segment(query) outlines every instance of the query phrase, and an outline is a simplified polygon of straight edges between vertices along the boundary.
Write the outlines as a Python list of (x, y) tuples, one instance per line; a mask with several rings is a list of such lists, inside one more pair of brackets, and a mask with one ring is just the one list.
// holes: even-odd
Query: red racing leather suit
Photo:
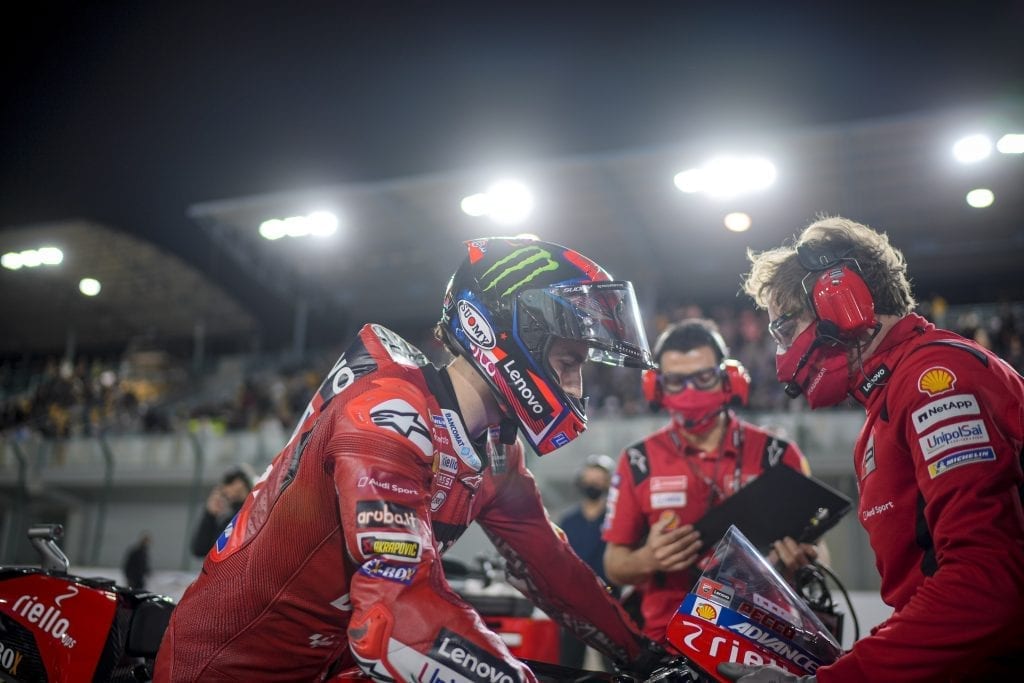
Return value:
[(385, 328), (369, 324), (337, 362), (313, 398), (293, 437), (257, 482), (245, 504), (208, 554), (200, 574), (176, 607), (157, 659), (155, 681), (315, 681), (355, 660), (372, 678), (384, 680), (518, 682), (535, 678), (484, 625), (478, 614), (447, 585), (439, 559), (473, 520), (478, 520), (505, 558), (518, 586), (551, 616), (607, 655), (627, 662), (641, 652), (642, 640), (631, 621), (549, 520), (519, 445), (501, 446), (494, 433), (477, 450), (465, 430), (446, 373), (433, 367), (419, 351)]
[(1021, 503), (1024, 432), (1024, 380), (1005, 363), (973, 342), (935, 327), (919, 316), (910, 314), (895, 325), (867, 361), (850, 390), (868, 412), (854, 455), (860, 491), (859, 514), (875, 552), (883, 600), (895, 609), (893, 615), (831, 666), (817, 669), (819, 682), (852, 681), (1013, 680), (1019, 678), (1020, 657), (1024, 651), (1024, 520)]
[[(698, 520), (714, 505), (754, 479), (767, 468), (782, 464), (809, 475), (806, 459), (795, 446), (758, 427), (730, 415), (721, 448), (715, 452), (700, 451), (687, 444), (674, 425), (669, 425), (625, 449), (621, 455), (608, 497), (608, 507), (603, 534), (604, 541), (631, 547), (642, 546), (649, 531), (662, 515), (675, 512), (679, 525), (692, 524)], [(666, 574), (658, 573), (639, 587), (645, 634), (657, 643), (662, 641), (669, 620), (700, 576), (695, 566), (688, 570)]]

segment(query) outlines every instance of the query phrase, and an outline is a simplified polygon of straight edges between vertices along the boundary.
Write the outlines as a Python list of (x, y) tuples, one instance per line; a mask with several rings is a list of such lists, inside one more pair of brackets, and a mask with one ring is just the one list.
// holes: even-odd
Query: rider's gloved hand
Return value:
[(667, 683), (678, 680), (691, 680), (687, 678), (673, 677), (676, 672), (681, 673), (686, 670), (684, 658), (671, 654), (653, 641), (645, 639), (644, 647), (639, 655), (627, 664), (616, 663), (617, 680), (624, 681), (646, 681), (652, 678)]
[(799, 676), (792, 674), (774, 666), (749, 666), (726, 662), (718, 665), (717, 672), (732, 681), (740, 683), (816, 683), (816, 676), (811, 675)]

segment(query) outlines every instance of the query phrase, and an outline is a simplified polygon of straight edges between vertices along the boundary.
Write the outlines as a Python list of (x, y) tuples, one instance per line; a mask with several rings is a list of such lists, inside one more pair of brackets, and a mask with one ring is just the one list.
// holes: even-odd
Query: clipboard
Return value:
[(693, 527), (700, 532), (705, 548), (713, 547), (734, 523), (758, 550), (767, 554), (773, 542), (787, 536), (804, 543), (813, 543), (836, 524), (853, 506), (849, 497), (818, 480), (780, 464), (769, 469), (720, 504), (710, 509)]

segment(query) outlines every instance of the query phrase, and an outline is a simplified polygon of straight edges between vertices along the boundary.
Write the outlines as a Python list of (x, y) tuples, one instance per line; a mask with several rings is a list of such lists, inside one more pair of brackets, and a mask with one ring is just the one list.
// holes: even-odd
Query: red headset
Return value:
[[(723, 359), (721, 365), (723, 372), (723, 388), (729, 395), (728, 402), (730, 406), (744, 406), (748, 404), (750, 389), (750, 376), (745, 368), (739, 361), (727, 358), (727, 349), (721, 335), (715, 331), (709, 334), (714, 341), (713, 345), (718, 356)], [(662, 403), (663, 391), (660, 380), (660, 371), (656, 369), (642, 371), (642, 388), (644, 397), (653, 408), (660, 408)], [(660, 358), (660, 352), (654, 355)]]
[[(830, 337), (843, 342), (855, 341), (868, 331), (878, 326), (875, 314), (873, 297), (861, 274), (860, 266), (855, 259), (837, 255), (830, 251), (814, 249), (801, 244), (797, 249), (798, 260), (803, 267), (809, 271), (802, 284), (808, 303), (818, 322), (818, 336)], [(808, 288), (808, 279), (814, 283)]]

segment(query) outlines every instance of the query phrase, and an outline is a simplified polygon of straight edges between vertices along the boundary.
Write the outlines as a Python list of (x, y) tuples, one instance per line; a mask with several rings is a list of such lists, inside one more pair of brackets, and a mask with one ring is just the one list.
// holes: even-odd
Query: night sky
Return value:
[(206, 238), (184, 213), (195, 202), (326, 184), (400, 177), (509, 160), (528, 161), (571, 154), (669, 144), (726, 127), (793, 127), (1019, 98), (1024, 94), (1024, 2), (825, 3), (821, 2), (578, 2), (512, 3), (378, 2), (218, 2), (32, 3), (19, 9), (30, 16), (3, 22), (3, 100), (0, 106), (0, 228), (80, 216), (135, 233), (186, 256), (204, 248)]

